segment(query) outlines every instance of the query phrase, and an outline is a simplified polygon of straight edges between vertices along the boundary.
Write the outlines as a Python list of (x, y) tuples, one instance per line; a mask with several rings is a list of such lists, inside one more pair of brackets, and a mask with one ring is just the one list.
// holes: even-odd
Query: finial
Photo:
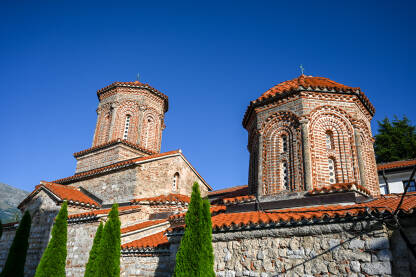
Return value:
[(304, 68), (302, 64), (299, 66), (299, 67), (301, 71), (301, 75), (304, 75)]
[(136, 81), (140, 81), (140, 73), (137, 73), (136, 80)]

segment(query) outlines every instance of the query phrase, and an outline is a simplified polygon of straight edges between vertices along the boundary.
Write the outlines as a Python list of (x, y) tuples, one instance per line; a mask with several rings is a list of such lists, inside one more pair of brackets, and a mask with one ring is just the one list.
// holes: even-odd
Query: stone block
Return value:
[(376, 250), (385, 249), (389, 248), (389, 242), (388, 238), (384, 237), (380, 238), (374, 238), (366, 241), (366, 249), (371, 250)]
[(372, 263), (366, 263), (362, 264), (362, 270), (366, 273), (370, 275), (376, 275), (391, 274), (391, 267), (390, 262), (376, 262)]

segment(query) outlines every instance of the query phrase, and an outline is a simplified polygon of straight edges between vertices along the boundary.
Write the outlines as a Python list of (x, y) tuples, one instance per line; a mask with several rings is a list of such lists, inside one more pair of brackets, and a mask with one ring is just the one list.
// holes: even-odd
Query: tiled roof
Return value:
[(67, 186), (55, 183), (42, 181), (29, 196), (20, 203), (19, 206), (20, 207), (34, 196), (41, 190), (44, 189), (49, 192), (58, 197), (60, 201), (67, 200), (68, 204), (75, 205), (79, 205), (88, 207), (97, 208), (102, 206), (94, 200), (83, 193), (76, 187)]
[(91, 170), (75, 174), (75, 175), (68, 177), (56, 180), (53, 182), (60, 183), (69, 183), (75, 180), (77, 180), (105, 172), (122, 168), (133, 165), (133, 164), (148, 160), (180, 153), (180, 150), (175, 150), (173, 151), (172, 151), (161, 153), (156, 154), (144, 157), (135, 158), (119, 162), (106, 166)]
[(15, 221), (17, 222), (13, 222), (2, 224), (1, 224), (3, 229), (13, 228), (18, 227), (19, 223), (20, 222)]
[(414, 160), (408, 160), (396, 161), (392, 162), (384, 163), (377, 164), (377, 170), (380, 171), (384, 170), (402, 168), (406, 167), (415, 166), (416, 164), (416, 159), (412, 159)]
[(304, 75), (303, 74), (298, 77), (292, 80), (286, 81), (278, 84), (267, 91), (260, 96), (257, 100), (262, 100), (271, 96), (278, 94), (282, 94), (293, 90), (297, 90), (300, 88), (306, 89), (310, 88), (315, 89), (324, 89), (338, 91), (360, 91), (360, 88), (355, 88), (344, 85), (333, 81), (327, 78), (323, 77), (315, 77)]
[[(94, 219), (96, 216), (101, 215), (107, 215), (110, 211), (112, 209), (99, 209), (101, 210), (97, 210), (86, 212), (74, 214), (68, 216), (68, 219)], [(122, 214), (130, 212), (140, 211), (142, 206), (138, 205), (134, 205), (136, 206), (123, 206), (118, 208), (119, 213)]]
[[(236, 229), (257, 226), (281, 226), (299, 222), (315, 222), (324, 221), (330, 219), (339, 219), (347, 217), (362, 216), (366, 216), (370, 212), (385, 213), (383, 212), (391, 213), (395, 210), (401, 198), (401, 194), (390, 194), (381, 197), (370, 202), (345, 206), (341, 205), (307, 207), (290, 209), (285, 209), (273, 211), (257, 211), (234, 213), (220, 213), (212, 218), (213, 230), (228, 229)], [(406, 213), (414, 213), (416, 206), (416, 193), (409, 193), (405, 197), (402, 205), (400, 211)]]
[(368, 196), (372, 194), (371, 193), (370, 191), (364, 187), (354, 182), (350, 183), (340, 183), (313, 189), (313, 190), (309, 191), (308, 194), (313, 195), (317, 194), (321, 194), (337, 192), (353, 191), (357, 191), (364, 194)]
[(139, 145), (133, 143), (126, 140), (116, 139), (100, 145), (89, 148), (85, 150), (80, 151), (73, 154), (74, 157), (78, 157), (104, 148), (115, 145), (120, 143), (126, 145), (150, 155), (152, 154), (156, 154), (156, 152), (146, 149), (145, 149)]
[(169, 242), (164, 230), (161, 232), (157, 233), (137, 240), (124, 244), (121, 246), (122, 250), (135, 249), (156, 248), (166, 248), (169, 246)]
[(134, 199), (130, 201), (133, 204), (176, 204), (180, 203), (185, 205), (189, 203), (190, 201), (190, 197), (180, 194), (169, 194), (167, 195), (162, 195), (154, 197), (142, 198), (138, 199)]
[(140, 88), (144, 88), (152, 92), (156, 95), (162, 98), (165, 102), (165, 112), (167, 112), (168, 108), (168, 96), (162, 93), (148, 84), (145, 84), (138, 81), (133, 81), (135, 82), (115, 82), (97, 91), (97, 95), (98, 97), (102, 94), (111, 89), (117, 87), (125, 87)]
[(240, 203), (251, 202), (255, 200), (256, 199), (254, 195), (247, 195), (243, 196), (239, 196), (235, 197), (227, 198), (222, 199), (223, 204), (227, 205)]
[(246, 126), (247, 120), (253, 109), (253, 105), (261, 104), (266, 100), (274, 97), (278, 95), (285, 95), (283, 94), (299, 91), (306, 91), (329, 92), (340, 92), (352, 94), (357, 95), (361, 101), (371, 114), (375, 114), (375, 109), (365, 94), (357, 87), (352, 87), (341, 84), (324, 77), (319, 77), (307, 76), (302, 74), (298, 77), (294, 79), (280, 83), (265, 92), (257, 99), (251, 102), (244, 116), (243, 122), (243, 126)]
[(241, 186), (237, 186), (223, 189), (219, 190), (216, 190), (208, 192), (208, 196), (211, 197), (222, 196), (226, 196), (230, 197), (235, 196), (247, 195), (248, 193), (248, 185), (243, 185)]
[(138, 230), (156, 225), (163, 223), (167, 223), (168, 221), (165, 219), (161, 219), (159, 220), (154, 220), (142, 222), (137, 224), (126, 227), (121, 229), (121, 233), (127, 233), (132, 232)]

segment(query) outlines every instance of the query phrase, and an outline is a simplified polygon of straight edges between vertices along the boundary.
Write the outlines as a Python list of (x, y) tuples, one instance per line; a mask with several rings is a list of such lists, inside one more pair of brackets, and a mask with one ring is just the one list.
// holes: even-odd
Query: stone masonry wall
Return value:
[(3, 230), (3, 233), (0, 239), (0, 272), (1, 272), (4, 266), (7, 259), (7, 256), (14, 237), (15, 235), (16, 229), (14, 228), (9, 228), (11, 229), (7, 229)]
[(392, 269), (391, 265), (392, 255), (387, 231), (377, 223), (360, 222), (362, 223), (355, 223), (332, 224), (250, 231), (221, 233), (215, 234), (213, 240), (215, 256), (215, 268), (217, 275), (230, 277), (239, 276), (333, 276), (392, 276)]
[[(202, 181), (191, 169), (180, 156), (174, 156), (140, 164), (138, 166), (125, 169), (88, 179), (74, 182), (71, 185), (76, 187), (81, 186), (104, 201), (103, 205), (118, 202), (126, 202), (136, 198), (152, 197), (165, 194), (174, 193), (184, 194), (190, 196), (192, 191), (192, 186), (195, 181), (199, 182), (202, 195), (206, 195), (208, 188), (204, 186)], [(174, 190), (172, 188), (174, 175), (178, 172), (179, 174), (178, 189)]]

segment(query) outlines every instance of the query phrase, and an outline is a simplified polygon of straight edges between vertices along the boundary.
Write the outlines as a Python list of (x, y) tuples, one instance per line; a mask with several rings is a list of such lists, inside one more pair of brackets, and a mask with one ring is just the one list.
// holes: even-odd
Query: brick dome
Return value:
[(298, 77), (294, 79), (287, 81), (282, 82), (263, 93), (257, 100), (260, 101), (266, 98), (274, 96), (277, 94), (282, 94), (294, 90), (303, 89), (307, 90), (309, 88), (313, 90), (318, 89), (323, 89), (339, 91), (360, 91), (360, 88), (354, 87), (350, 87), (336, 82), (324, 77), (318, 77), (308, 76), (303, 74)]

